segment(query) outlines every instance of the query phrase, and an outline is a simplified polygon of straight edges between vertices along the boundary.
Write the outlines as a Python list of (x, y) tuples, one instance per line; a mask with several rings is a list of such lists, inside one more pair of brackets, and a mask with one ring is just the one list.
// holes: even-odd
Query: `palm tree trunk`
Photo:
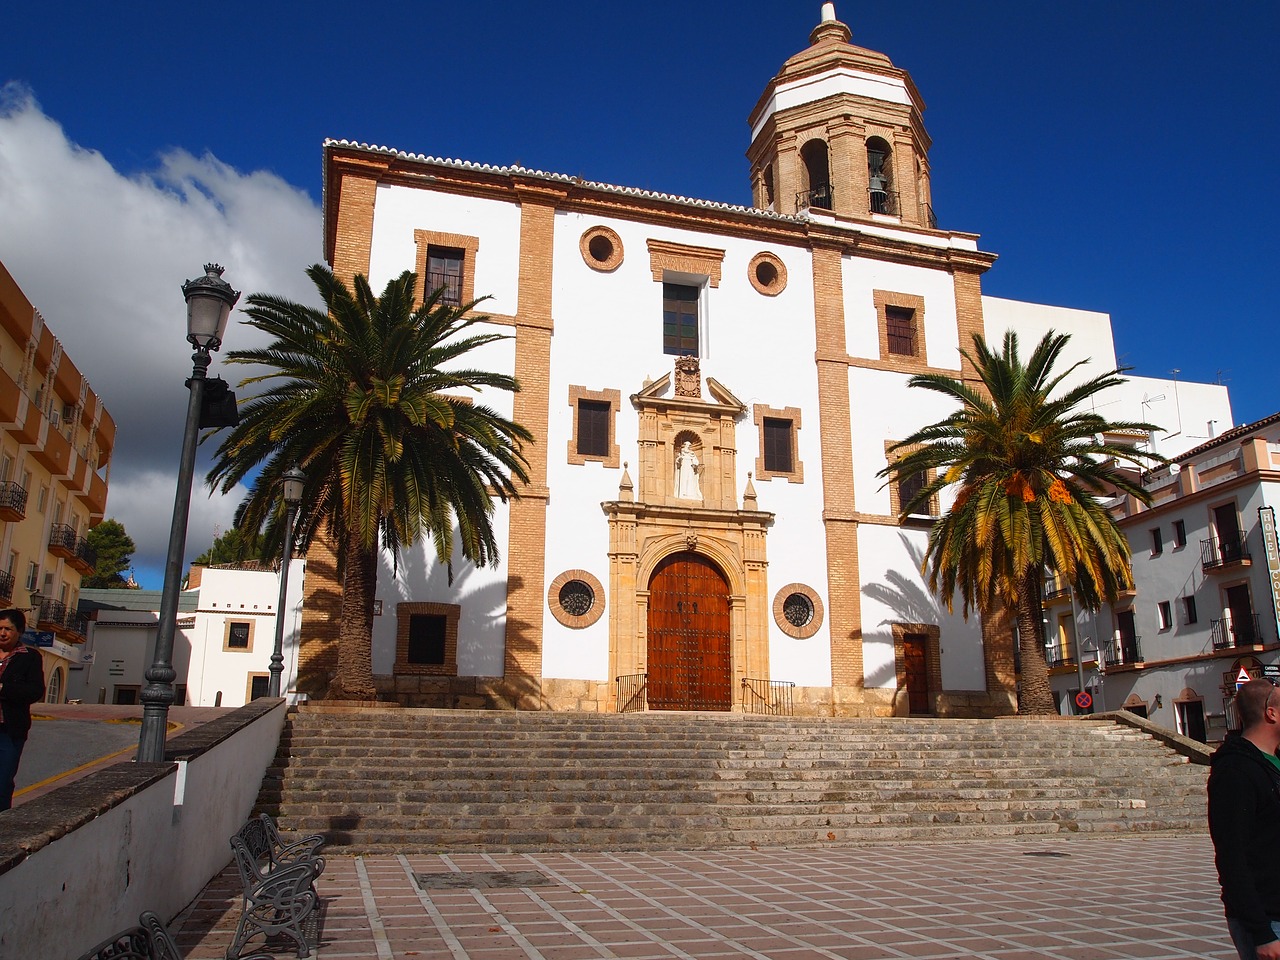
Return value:
[(1057, 710), (1049, 681), (1045, 650), (1043, 623), (1043, 609), (1039, 586), (1042, 578), (1039, 570), (1031, 570), (1024, 575), (1019, 590), (1018, 605), (1019, 646), (1021, 665), (1020, 688), (1018, 706), (1018, 715), (1057, 715)]
[(335, 700), (377, 700), (377, 692), (372, 673), (372, 637), (373, 609), (377, 579), (377, 550), (365, 547), (358, 534), (347, 531), (342, 593), (337, 672), (329, 687), (328, 698)]

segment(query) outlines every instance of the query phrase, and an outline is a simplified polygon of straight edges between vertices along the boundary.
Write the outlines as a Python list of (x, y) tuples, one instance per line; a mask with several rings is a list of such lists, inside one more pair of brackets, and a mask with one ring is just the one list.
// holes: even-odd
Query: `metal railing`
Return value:
[(433, 271), (427, 270), (425, 292), (428, 297), (437, 289), (444, 288), (440, 302), (456, 306), (461, 304), (462, 290), (462, 277), (456, 273), (452, 274), (444, 271)]
[(48, 544), (50, 551), (63, 550), (68, 555), (75, 555), (77, 542), (77, 534), (75, 529), (65, 524), (52, 524), (50, 531)]
[(795, 686), (795, 682), (742, 678), (744, 712), (748, 713), (781, 716), (794, 716), (793, 690)]
[(868, 193), (870, 213), (894, 216), (900, 216), (899, 193), (895, 191), (889, 191), (881, 189), (869, 188)]
[(15, 584), (15, 579), (13, 575), (6, 571), (0, 571), (0, 602), (7, 604), (11, 602), (13, 595), (13, 591)]
[(22, 485), (12, 481), (2, 481), (0, 485), (0, 510), (13, 512), (25, 516), (28, 492)]
[(1212, 621), (1212, 645), (1215, 650), (1246, 646), (1253, 646), (1262, 643), (1258, 613), (1245, 616), (1224, 617)]
[(36, 619), (38, 624), (49, 624), (56, 627), (64, 627), (67, 611), (65, 604), (60, 601), (52, 599), (45, 599), (41, 601)]
[(87, 568), (91, 571), (95, 568), (98, 557), (96, 549), (83, 536), (77, 539), (75, 551), (77, 559)]
[(647, 673), (641, 673), (616, 677), (617, 709), (619, 713), (643, 711), (647, 709)]
[(928, 227), (932, 229), (938, 229), (938, 223), (937, 218), (931, 204), (925, 202), (920, 203), (921, 211), (921, 221)]
[(1105, 666), (1114, 666), (1145, 662), (1140, 647), (1141, 636), (1121, 636), (1119, 640), (1106, 644), (1102, 652)]
[(1054, 645), (1045, 647), (1046, 662), (1050, 668), (1070, 665), (1075, 666), (1075, 653), (1073, 647)]
[(1239, 562), (1251, 560), (1247, 544), (1243, 537), (1236, 536), (1229, 538), (1213, 538), (1201, 541), (1201, 553), (1202, 569), (1206, 571)]
[(829, 210), (833, 209), (832, 186), (828, 183), (818, 185), (807, 191), (803, 191), (796, 194), (796, 205), (798, 210), (809, 208), (815, 208)]
[(1068, 585), (1051, 589), (1047, 589), (1044, 595), (1044, 603), (1050, 603), (1069, 598), (1071, 594), (1071, 589)]

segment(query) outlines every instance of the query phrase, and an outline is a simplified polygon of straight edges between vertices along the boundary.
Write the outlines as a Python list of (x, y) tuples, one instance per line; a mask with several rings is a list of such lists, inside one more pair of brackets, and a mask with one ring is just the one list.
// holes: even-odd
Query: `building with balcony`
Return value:
[[(192, 566), (186, 588), (180, 594), (172, 663), (175, 673), (175, 705), (237, 707), (266, 694), (276, 627), (279, 583), (278, 571), (254, 566), (221, 565), (214, 567)], [(81, 596), (81, 610), (87, 621), (88, 633), (82, 667), (72, 672), (71, 696), (89, 703), (138, 704), (146, 670), (154, 659), (161, 591), (85, 589)], [(281, 689), (288, 697), (294, 694), (297, 660), (297, 626), (306, 562), (298, 558), (291, 563), (283, 649), (284, 660)]]
[[(1255, 678), (1280, 661), (1280, 554), (1276, 549), (1275, 512), (1280, 506), (1280, 413), (1233, 429), (1173, 457), (1171, 465), (1148, 474), (1143, 483), (1154, 499), (1149, 509), (1130, 498), (1119, 498), (1112, 506), (1132, 551), (1135, 590), (1093, 615), (1072, 606), (1061, 618), (1061, 630), (1080, 635), (1087, 685), (1103, 709), (1124, 707), (1198, 740), (1218, 740), (1235, 723), (1230, 702), (1241, 674)], [(1053, 679), (1064, 712), (1071, 712), (1080, 674), (1071, 658), (1069, 670), (1057, 670)], [(1058, 624), (1049, 592), (1046, 596), (1046, 620)]]
[(69, 669), (79, 663), (87, 625), (77, 611), (82, 577), (93, 573), (96, 557), (86, 538), (87, 531), (104, 518), (110, 463), (116, 427), (111, 416), (40, 314), (0, 263), (0, 606), (28, 610), (29, 641), (37, 645), (44, 656), (49, 703), (66, 699)]

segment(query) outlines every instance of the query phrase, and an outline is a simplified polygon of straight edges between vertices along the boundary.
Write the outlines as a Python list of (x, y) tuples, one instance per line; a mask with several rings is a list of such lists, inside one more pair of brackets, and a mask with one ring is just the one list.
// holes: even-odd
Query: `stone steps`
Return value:
[(1064, 832), (1203, 830), (1205, 769), (1188, 762), (1139, 730), (1088, 720), (791, 719), (719, 714), (644, 714), (620, 715), (308, 707), (292, 713), (258, 802), (291, 830), (325, 833), (333, 849), (374, 852), (466, 850), (657, 849), (830, 844), (923, 839), (970, 839)]

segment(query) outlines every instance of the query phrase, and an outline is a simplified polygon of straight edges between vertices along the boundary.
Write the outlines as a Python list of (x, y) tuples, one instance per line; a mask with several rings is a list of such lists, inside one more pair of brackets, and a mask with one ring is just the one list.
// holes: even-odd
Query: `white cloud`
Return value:
[[(122, 175), (99, 153), (68, 141), (59, 123), (44, 114), (29, 90), (11, 83), (0, 91), (0, 258), (101, 398), (117, 423), (117, 442), (111, 466), (107, 513), (122, 522), (139, 547), (134, 560), (140, 571), (163, 569), (187, 399), (183, 383), (192, 370), (180, 284), (202, 274), (202, 265), (213, 260), (226, 267), (225, 279), (244, 293), (267, 292), (309, 302), (318, 300), (303, 268), (321, 259), (320, 209), (305, 192), (266, 172), (240, 172), (209, 154), (199, 157), (177, 149), (157, 158), (154, 168), (131, 176)], [(215, 526), (228, 527), (239, 495), (208, 501), (202, 480), (213, 444), (205, 444), (199, 452), (186, 559), (208, 548)], [(251, 330), (233, 324), (225, 348), (249, 346)], [(209, 375), (238, 381), (244, 370), (224, 366), (216, 355)]]

